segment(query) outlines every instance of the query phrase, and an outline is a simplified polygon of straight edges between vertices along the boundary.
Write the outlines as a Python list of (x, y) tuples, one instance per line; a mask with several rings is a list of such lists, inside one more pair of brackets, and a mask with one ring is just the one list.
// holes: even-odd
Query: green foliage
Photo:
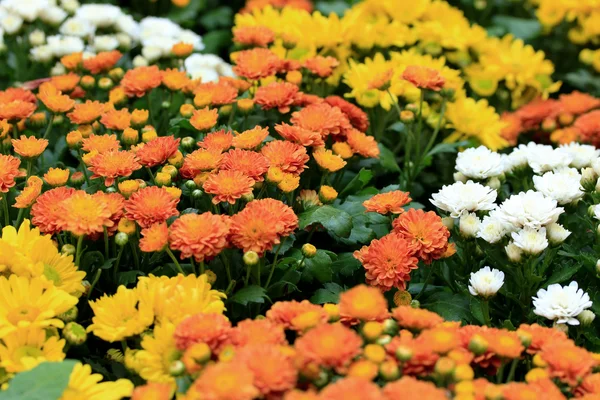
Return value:
[(0, 400), (41, 400), (56, 399), (60, 398), (67, 386), (69, 381), (70, 375), (77, 361), (75, 360), (65, 360), (61, 362), (45, 362), (28, 371), (17, 374), (11, 381), (9, 387), (6, 391), (0, 391)]

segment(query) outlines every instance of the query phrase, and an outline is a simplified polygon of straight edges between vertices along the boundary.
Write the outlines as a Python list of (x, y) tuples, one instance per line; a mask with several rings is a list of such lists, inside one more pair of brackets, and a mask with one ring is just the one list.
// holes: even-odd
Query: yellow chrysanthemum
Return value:
[(47, 361), (62, 361), (65, 357), (63, 350), (65, 343), (65, 339), (59, 339), (56, 335), (46, 339), (46, 332), (42, 329), (32, 327), (28, 328), (23, 328), (4, 337), (0, 343), (0, 366), (10, 373), (15, 373), (29, 370), (41, 363)]
[(140, 367), (137, 371), (139, 375), (147, 381), (151, 382), (175, 384), (175, 378), (171, 375), (170, 370), (172, 363), (181, 357), (181, 352), (177, 349), (173, 335), (175, 331), (175, 325), (170, 323), (166, 323), (155, 326), (153, 334), (144, 336), (141, 344), (142, 350), (136, 353), (136, 357), (140, 362)]
[(90, 366), (86, 364), (77, 363), (71, 373), (68, 385), (59, 400), (119, 400), (125, 397), (131, 396), (134, 386), (131, 381), (124, 379), (119, 379), (113, 382), (100, 382), (104, 377), (100, 374), (93, 374)]

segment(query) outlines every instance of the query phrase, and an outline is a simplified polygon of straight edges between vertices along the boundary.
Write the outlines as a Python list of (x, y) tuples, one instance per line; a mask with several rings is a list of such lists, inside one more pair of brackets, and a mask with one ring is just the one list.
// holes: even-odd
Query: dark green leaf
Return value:
[(17, 374), (11, 381), (8, 389), (0, 393), (0, 399), (5, 400), (38, 400), (59, 399), (67, 386), (69, 381), (70, 375), (77, 361), (75, 360), (65, 360), (61, 362), (45, 362), (28, 371)]
[(230, 302), (237, 303), (245, 306), (249, 303), (264, 303), (264, 299), (270, 300), (266, 293), (265, 289), (259, 286), (255, 285), (251, 285), (242, 289), (238, 291), (232, 296), (229, 299)]
[(336, 303), (339, 301), (339, 293), (334, 293), (326, 289), (318, 289), (313, 295), (310, 299), (311, 302), (315, 304)]
[(462, 321), (468, 323), (472, 321), (470, 307), (470, 296), (461, 293), (455, 294), (448, 292), (437, 292), (429, 296), (426, 302), (422, 303), (422, 307), (438, 314), (448, 321)]
[(322, 250), (318, 250), (313, 258), (306, 258), (304, 261), (303, 279), (310, 281), (314, 278), (320, 282), (323, 283), (331, 282), (333, 275), (331, 267), (332, 263), (332, 259), (326, 252)]
[(328, 230), (336, 234), (335, 235), (343, 237), (348, 237), (352, 229), (352, 217), (347, 212), (340, 210), (328, 205), (324, 205), (324, 206), (312, 208), (304, 212), (299, 215), (299, 225), (300, 229), (304, 229), (308, 226), (316, 223), (320, 224)]
[[(219, 53), (219, 49), (220, 50), (228, 46), (231, 41), (231, 31), (228, 29), (221, 29), (208, 32), (203, 36), (203, 40), (205, 47), (203, 52), (208, 54)], [(250, 120), (251, 116), (247, 119)], [(262, 119), (262, 117), (259, 118)]]
[(195, 21), (198, 14), (205, 6), (206, 0), (197, 0), (189, 2), (188, 6), (181, 8), (176, 7), (168, 14), (168, 18), (172, 20), (177, 23), (181, 24), (190, 21)]
[(546, 287), (552, 284), (560, 283), (564, 282), (569, 279), (583, 267), (583, 263), (579, 263), (574, 265), (563, 265), (558, 268), (548, 279), (544, 286)]
[(209, 11), (203, 14), (203, 15), (200, 19), (200, 24), (204, 26), (208, 31), (213, 31), (220, 28), (225, 28), (231, 25), (233, 11), (230, 7), (222, 6)]
[(503, 28), (507, 31), (505, 32), (511, 34), (518, 38), (525, 40), (529, 40), (539, 36), (541, 29), (541, 24), (535, 19), (525, 19), (502, 15), (499, 15), (492, 18), (492, 23)]
[(121, 285), (127, 285), (135, 282), (138, 276), (144, 276), (143, 272), (138, 270), (135, 270), (131, 271), (119, 272), (118, 277), (118, 284)]
[(351, 193), (355, 193), (363, 188), (370, 182), (373, 177), (373, 173), (369, 170), (363, 168), (359, 172), (347, 185), (340, 193), (340, 197), (343, 197)]
[(355, 258), (352, 253), (342, 253), (338, 255), (338, 259), (332, 263), (331, 267), (334, 271), (339, 273), (345, 276), (351, 276), (355, 271), (359, 270), (362, 266), (360, 262)]
[(384, 144), (379, 143), (380, 154), (379, 159), (380, 164), (386, 171), (393, 172), (400, 172), (400, 168), (396, 160), (395, 154), (389, 149), (383, 145)]
[(471, 313), (473, 317), (479, 324), (483, 325), (485, 322), (481, 305), (481, 301), (477, 298), (473, 296), (470, 300), (470, 307)]
[(428, 152), (427, 156), (432, 156), (436, 154), (447, 153), (455, 153), (457, 152), (457, 148), (464, 146), (468, 144), (467, 142), (458, 142), (454, 143), (440, 143), (435, 146)]

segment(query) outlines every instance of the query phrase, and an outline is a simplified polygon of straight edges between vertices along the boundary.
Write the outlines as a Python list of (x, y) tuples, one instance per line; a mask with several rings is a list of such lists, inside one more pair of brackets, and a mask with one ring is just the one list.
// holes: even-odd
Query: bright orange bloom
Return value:
[(214, 205), (223, 202), (227, 202), (231, 204), (235, 204), (237, 200), (244, 195), (252, 193), (255, 182), (252, 178), (239, 171), (231, 170), (222, 170), (217, 173), (210, 175), (203, 186), (205, 192), (213, 195), (212, 201)]
[(522, 331), (530, 334), (532, 339), (530, 344), (526, 349), (528, 353), (533, 354), (538, 352), (546, 345), (553, 342), (559, 342), (566, 341), (568, 338), (565, 333), (556, 329), (552, 328), (543, 327), (537, 324), (521, 324), (518, 329), (518, 331)]
[(272, 215), (276, 216), (279, 221), (280, 236), (287, 236), (294, 232), (298, 226), (298, 218), (291, 207), (278, 200), (270, 198), (264, 198), (266, 199), (255, 200), (248, 204), (247, 207), (254, 208), (266, 208)]
[(335, 135), (344, 134), (351, 129), (351, 124), (345, 114), (337, 107), (333, 107), (326, 103), (318, 103), (306, 107), (299, 111), (293, 113), (290, 121), (294, 125), (312, 131), (318, 132), (324, 137), (328, 135)]
[(296, 319), (296, 318), (305, 314), (314, 314), (318, 315), (320, 323), (324, 324), (328, 322), (329, 317), (322, 307), (311, 303), (307, 299), (300, 302), (293, 300), (291, 301), (280, 301), (273, 304), (271, 308), (267, 311), (266, 316), (267, 319), (287, 329), (293, 328), (292, 321)]
[(15, 152), (23, 158), (35, 158), (41, 155), (44, 151), (48, 145), (48, 139), (39, 139), (33, 136), (28, 137), (21, 135), (19, 139), (12, 139), (11, 142), (13, 146)]
[(380, 288), (384, 291), (390, 290), (393, 287), (403, 290), (406, 288), (406, 282), (410, 280), (410, 272), (418, 267), (418, 260), (415, 256), (415, 247), (410, 241), (396, 234), (392, 233), (385, 236), (378, 240), (373, 240), (369, 246), (364, 246), (359, 250), (354, 252), (354, 257), (362, 263), (366, 271), (366, 277), (367, 283)]
[(275, 74), (279, 69), (282, 63), (281, 59), (274, 53), (270, 50), (262, 48), (254, 48), (254, 49), (242, 51), (236, 54), (235, 60), (236, 66), (233, 67), (233, 71), (239, 76), (249, 79), (254, 80), (267, 77)]
[(350, 129), (347, 133), (347, 141), (350, 146), (354, 152), (359, 154), (364, 157), (369, 158), (378, 158), (380, 153), (378, 145), (374, 138), (374, 137), (366, 135), (366, 134), (355, 129)]
[(219, 115), (217, 109), (210, 109), (206, 106), (205, 108), (194, 111), (189, 121), (192, 126), (196, 129), (200, 131), (208, 130), (215, 126), (218, 120)]
[(178, 91), (182, 89), (189, 83), (189, 79), (185, 71), (180, 71), (176, 69), (167, 69), (162, 71), (161, 72), (162, 84), (172, 91)]
[(44, 175), (43, 177), (47, 184), (53, 187), (64, 186), (68, 181), (70, 173), (69, 169), (53, 168), (51, 167)]
[(0, 119), (11, 121), (15, 121), (25, 119), (29, 117), (33, 114), (36, 109), (36, 104), (20, 100), (15, 100), (10, 102), (4, 103), (0, 103)]
[(53, 84), (49, 82), (44, 82), (39, 88), (38, 98), (41, 100), (48, 109), (55, 113), (64, 113), (71, 110), (75, 106), (75, 101), (67, 95), (63, 95)]
[(313, 156), (318, 165), (323, 169), (330, 172), (336, 172), (343, 168), (347, 163), (339, 156), (335, 154), (330, 150), (326, 150), (321, 148), (313, 152)]
[(142, 237), (139, 242), (139, 246), (141, 251), (146, 252), (156, 252), (164, 250), (168, 243), (169, 231), (167, 224), (163, 222), (164, 223), (157, 223), (141, 230)]
[(388, 306), (387, 301), (379, 289), (363, 285), (359, 285), (340, 294), (339, 305), (340, 316), (344, 319), (348, 319), (364, 321), (382, 321), (389, 317)]
[(99, 154), (91, 160), (89, 170), (93, 172), (92, 179), (99, 178), (104, 178), (104, 183), (106, 187), (112, 186), (116, 178), (121, 177), (129, 177), (134, 171), (139, 170), (141, 166), (135, 154), (129, 151), (112, 150), (114, 151), (104, 152)]
[(68, 70), (74, 70), (78, 68), (78, 67), (82, 62), (83, 55), (82, 52), (77, 52), (67, 55), (63, 56), (60, 60), (61, 64)]
[(73, 91), (77, 86), (79, 82), (81, 77), (77, 74), (73, 73), (68, 73), (68, 74), (56, 76), (53, 76), (50, 81), (53, 86), (54, 86), (60, 91), (68, 93)]
[(523, 128), (526, 130), (537, 128), (545, 118), (554, 118), (560, 111), (560, 104), (557, 100), (551, 99), (544, 100), (542, 99), (537, 99), (532, 101), (518, 109), (515, 113), (521, 120)]
[(39, 228), (42, 233), (48, 234), (52, 235), (61, 231), (61, 229), (58, 223), (58, 216), (62, 202), (68, 198), (76, 192), (75, 189), (66, 187), (61, 187), (52, 189), (40, 195), (37, 199), (31, 210), (32, 220), (33, 224)]
[(512, 146), (516, 145), (519, 136), (524, 130), (522, 125), (521, 120), (515, 113), (510, 113), (506, 112), (502, 114), (501, 119), (505, 124), (500, 133), (502, 137), (508, 141)]
[[(186, 318), (178, 324), (173, 335), (178, 349), (184, 350), (197, 343), (206, 343), (211, 349), (211, 351), (216, 352), (225, 344), (232, 328), (230, 322), (224, 315), (217, 313), (199, 313)], [(185, 216), (194, 215), (192, 214), (186, 214)]]
[(134, 400), (169, 400), (172, 398), (173, 390), (171, 385), (167, 383), (150, 382), (145, 384), (141, 386), (136, 387), (133, 391), (131, 399)]
[(140, 164), (146, 167), (151, 167), (163, 164), (178, 151), (180, 139), (172, 136), (161, 136), (150, 141), (136, 151), (136, 154), (139, 159)]
[(135, 220), (142, 228), (147, 228), (156, 223), (160, 223), (164, 222), (170, 217), (180, 215), (177, 209), (178, 199), (174, 199), (164, 188), (153, 186), (143, 188), (132, 194), (130, 198), (126, 201), (125, 206), (126, 217), (131, 220)]
[(250, 150), (256, 147), (263, 142), (263, 141), (269, 134), (268, 128), (263, 128), (257, 125), (255, 128), (245, 131), (235, 136), (232, 141), (232, 145), (236, 148)]
[(389, 87), (391, 80), (393, 76), (393, 69), (389, 69), (377, 75), (370, 81), (368, 83), (367, 89), (370, 90), (374, 89), (379, 90), (385, 90), (386, 87)]
[(405, 330), (401, 330), (398, 336), (393, 337), (391, 342), (385, 346), (387, 352), (390, 356), (395, 357), (397, 349), (400, 347), (410, 350), (412, 352), (412, 356), (408, 362), (403, 363), (402, 371), (404, 375), (421, 376), (427, 375), (433, 372), (435, 364), (440, 357), (425, 341), (414, 338), (412, 332)]
[(282, 138), (301, 145), (306, 147), (311, 146), (316, 148), (324, 146), (324, 142), (322, 137), (320, 133), (312, 131), (295, 126), (283, 123), (281, 124), (275, 125), (275, 130), (280, 134)]
[(326, 103), (334, 107), (338, 107), (348, 118), (352, 126), (362, 132), (366, 132), (369, 126), (369, 122), (367, 114), (360, 108), (338, 96), (328, 96), (325, 100)]
[(319, 399), (324, 400), (383, 400), (384, 398), (379, 387), (375, 384), (367, 379), (356, 377), (347, 377), (339, 380), (334, 383), (328, 385), (320, 392)]
[(7, 193), (16, 183), (14, 179), (23, 175), (19, 169), (21, 161), (17, 158), (13, 156), (0, 154), (0, 192)]
[(322, 78), (329, 77), (333, 72), (335, 68), (339, 65), (339, 61), (335, 58), (330, 56), (325, 57), (318, 55), (304, 61), (303, 66), (309, 70), (314, 74)]
[(82, 144), (82, 149), (86, 152), (98, 151), (96, 152), (101, 153), (110, 151), (114, 151), (120, 149), (120, 143), (115, 134), (107, 135), (98, 135), (92, 134), (87, 138), (83, 139)]
[(179, 171), (182, 177), (192, 179), (202, 172), (216, 170), (223, 157), (220, 151), (214, 150), (199, 149), (187, 155), (184, 159), (183, 165)]
[(237, 347), (242, 347), (262, 344), (281, 345), (285, 345), (287, 343), (283, 326), (268, 319), (263, 319), (257, 320), (247, 319), (240, 322), (230, 331), (229, 338), (230, 343)]
[(597, 147), (600, 146), (600, 110), (595, 110), (590, 112), (579, 117), (574, 123), (574, 127), (579, 130), (580, 136), (581, 141), (587, 143), (591, 144)]
[(123, 210), (125, 201), (125, 198), (119, 193), (107, 193), (99, 191), (93, 194), (94, 197), (104, 202), (107, 206), (110, 212), (110, 220), (113, 222), (112, 226), (108, 226), (109, 235), (117, 231), (119, 222), (122, 218), (124, 214)]
[(393, 223), (393, 228), (395, 233), (409, 241), (415, 252), (416, 256), (427, 264), (442, 257), (448, 246), (448, 240), (450, 236), (450, 232), (443, 224), (441, 219), (435, 212), (431, 211), (426, 212), (422, 210), (412, 209), (400, 215)]
[(225, 170), (239, 171), (253, 179), (254, 181), (261, 182), (264, 180), (263, 176), (267, 171), (269, 167), (269, 161), (266, 157), (259, 153), (252, 151), (236, 149), (232, 149), (223, 155), (223, 158), (219, 166), (220, 169)]
[(238, 365), (234, 363), (217, 363), (206, 367), (202, 372), (200, 376), (192, 385), (187, 395), (191, 399), (238, 400), (251, 400), (259, 396), (260, 392), (254, 385), (254, 375), (247, 367)]
[(280, 393), (295, 388), (298, 376), (298, 372), (295, 367), (292, 358), (281, 351), (279, 347), (273, 345), (263, 344), (261, 345), (247, 346), (240, 349), (236, 352), (233, 363), (246, 366), (251, 370), (254, 376), (254, 384), (265, 397), (271, 394)]
[(233, 42), (246, 46), (253, 47), (266, 47), (275, 40), (275, 33), (270, 29), (263, 26), (246, 26), (244, 27), (237, 27), (233, 29)]
[(209, 150), (214, 150), (219, 152), (223, 152), (227, 150), (232, 146), (233, 136), (231, 132), (223, 130), (212, 132), (207, 134), (202, 141), (198, 143), (199, 147)]
[(401, 306), (392, 310), (392, 316), (398, 323), (403, 328), (414, 330), (419, 330), (430, 329), (444, 322), (443, 318), (437, 314), (424, 309), (414, 308), (411, 306)]
[(595, 373), (589, 375), (584, 378), (581, 384), (577, 389), (577, 394), (600, 394), (600, 373)]
[(246, 80), (241, 79), (227, 76), (220, 76), (219, 79), (218, 83), (221, 84), (230, 86), (234, 88), (240, 92), (241, 93), (246, 92), (252, 85), (252, 83)]
[(600, 107), (600, 99), (599, 99), (588, 94), (577, 91), (574, 91), (568, 94), (563, 94), (559, 96), (559, 101), (562, 114), (563, 113), (568, 113), (573, 115), (577, 115), (585, 113), (595, 108)]
[(404, 212), (403, 206), (411, 202), (412, 200), (408, 193), (397, 190), (378, 194), (363, 202), (363, 206), (365, 207), (367, 212), (376, 212), (385, 215), (389, 213), (394, 214), (400, 214)]
[[(516, 382), (512, 382), (505, 385), (501, 386), (503, 398), (505, 400), (564, 400), (566, 397), (555, 383), (549, 379), (540, 379), (530, 383)], [(582, 400), (586, 400), (583, 397)]]
[(228, 244), (227, 237), (229, 233), (230, 222), (228, 217), (223, 215), (216, 215), (209, 212), (201, 214), (185, 214), (178, 218), (170, 227), (169, 240), (171, 249), (180, 251), (182, 259), (193, 257), (199, 262), (211, 259), (220, 253)]
[(109, 95), (109, 99), (108, 103), (113, 105), (117, 104), (121, 104), (125, 102), (127, 100), (127, 96), (124, 90), (121, 86), (117, 86), (110, 90)]
[(313, 391), (303, 391), (296, 389), (292, 389), (294, 390), (288, 391), (283, 395), (283, 400), (318, 400), (320, 399), (317, 393)]
[(548, 370), (552, 378), (557, 378), (561, 381), (568, 384), (573, 387), (578, 385), (581, 380), (592, 371), (592, 368), (596, 366), (597, 362), (592, 354), (583, 348), (577, 346), (571, 341), (562, 341), (560, 342), (554, 342), (550, 345), (545, 346), (539, 354), (544, 361), (548, 364)]
[(98, 101), (87, 100), (85, 103), (75, 104), (74, 109), (69, 113), (67, 115), (73, 124), (90, 124), (97, 120), (102, 114), (104, 110), (104, 107), (102, 103)]
[(236, 100), (238, 94), (238, 90), (229, 84), (223, 83), (206, 82), (198, 85), (194, 90), (194, 104), (198, 107), (204, 107), (212, 104), (216, 106), (231, 104)]
[(183, 42), (179, 42), (175, 44), (174, 44), (172, 48), (171, 49), (172, 54), (176, 56), (177, 57), (186, 57), (190, 55), (193, 51), (194, 49), (193, 45), (188, 43)]
[(438, 388), (431, 382), (421, 381), (409, 376), (403, 376), (400, 380), (389, 383), (384, 387), (383, 392), (384, 398), (387, 400), (395, 400), (403, 397), (408, 393), (417, 398), (424, 400), (446, 400), (447, 398), (446, 392), (442, 389)]
[(434, 91), (440, 91), (444, 87), (445, 81), (438, 70), (432, 69), (427, 67), (414, 65), (411, 65), (406, 67), (402, 75), (402, 79), (406, 80), (421, 89), (426, 89)]
[(131, 123), (131, 115), (128, 110), (125, 108), (118, 110), (114, 109), (106, 111), (101, 117), (100, 122), (108, 129), (117, 130), (121, 131), (125, 129), (130, 127)]
[(83, 67), (88, 70), (92, 74), (99, 74), (107, 71), (114, 67), (119, 60), (122, 56), (122, 53), (117, 50), (111, 50), (113, 51), (100, 52), (95, 56), (83, 59)]
[(141, 97), (151, 90), (161, 85), (161, 72), (157, 66), (153, 65), (154, 66), (138, 67), (127, 71), (122, 79), (120, 84), (129, 98), (135, 96)]
[(36, 98), (34, 94), (29, 90), (21, 88), (8, 88), (5, 90), (0, 92), (0, 104), (4, 105), (11, 102), (15, 101), (19, 101), (26, 102), (34, 104), (36, 103)]
[(77, 191), (62, 201), (58, 206), (57, 212), (54, 216), (56, 219), (56, 225), (63, 231), (68, 231), (77, 236), (97, 234), (102, 233), (105, 227), (111, 227), (115, 224), (110, 220), (112, 214), (107, 204), (99, 198), (88, 194), (83, 191)]
[(29, 208), (35, 201), (41, 193), (42, 189), (43, 183), (42, 179), (36, 176), (30, 176), (27, 181), (25, 188), (21, 192), (15, 199), (15, 204), (12, 206), (19, 209)]
[(341, 324), (322, 324), (318, 325), (296, 340), (295, 345), (296, 350), (299, 357), (305, 363), (313, 363), (325, 368), (333, 368), (340, 370), (347, 366), (353, 358), (360, 353), (362, 345), (362, 340), (357, 333)]
[(520, 357), (522, 353), (525, 349), (520, 338), (519, 337), (516, 332), (510, 331), (503, 329), (489, 328), (482, 331), (481, 335), (488, 343), (488, 351), (499, 357), (513, 359)]
[(299, 175), (306, 169), (306, 164), (309, 160), (309, 156), (307, 155), (306, 148), (300, 145), (287, 141), (274, 140), (269, 142), (261, 149), (261, 153), (267, 158), (270, 166), (279, 168), (285, 173), (290, 173), (295, 175)]
[(280, 113), (286, 113), (290, 111), (290, 106), (294, 104), (295, 97), (299, 90), (298, 86), (285, 82), (274, 82), (264, 86), (262, 86), (257, 89), (254, 100), (257, 104), (261, 105), (263, 110), (267, 110), (277, 108)]
[(550, 140), (555, 143), (560, 144), (567, 144), (572, 142), (579, 141), (580, 135), (580, 130), (574, 127), (565, 127), (565, 128), (554, 130), (550, 135)]

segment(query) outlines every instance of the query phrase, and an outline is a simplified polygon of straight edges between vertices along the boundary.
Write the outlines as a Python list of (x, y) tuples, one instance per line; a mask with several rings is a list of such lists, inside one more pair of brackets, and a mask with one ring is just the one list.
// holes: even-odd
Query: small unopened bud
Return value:
[(465, 215), (461, 216), (459, 223), (459, 227), (460, 233), (463, 237), (468, 238), (473, 238), (478, 234), (481, 222), (475, 213), (470, 213)]
[(322, 388), (322, 387), (326, 386), (329, 381), (329, 375), (324, 371), (320, 371), (317, 378), (313, 380), (313, 384), (318, 388)]
[(61, 253), (65, 255), (75, 255), (76, 251), (76, 247), (74, 245), (70, 244), (66, 244), (61, 247)]
[(413, 299), (410, 304), (411, 307), (414, 308), (420, 308), (420, 302), (418, 300), (414, 299)]
[(400, 112), (400, 118), (401, 122), (406, 123), (410, 123), (414, 121), (415, 117), (415, 115), (413, 111), (409, 110), (404, 110)]
[(405, 346), (401, 345), (396, 349), (395, 354), (397, 359), (402, 362), (406, 362), (410, 360), (411, 359), (413, 355), (413, 351), (409, 348)]
[(389, 360), (382, 363), (379, 368), (379, 373), (382, 378), (387, 381), (392, 381), (397, 380), (400, 376), (400, 371), (397, 364), (393, 360)]
[(600, 275), (600, 258), (598, 261), (597, 259), (596, 268), (596, 273)]
[(72, 149), (76, 149), (80, 147), (82, 143), (83, 137), (80, 131), (78, 130), (74, 130), (76, 131), (72, 131), (67, 134), (66, 139), (68, 147)]
[(192, 191), (192, 197), (195, 199), (199, 199), (203, 196), (204, 192), (203, 191), (199, 189), (196, 189)]
[(384, 347), (378, 344), (369, 344), (364, 347), (363, 354), (365, 358), (377, 364), (378, 364), (384, 361), (386, 357), (386, 352)]
[(245, 98), (246, 99), (241, 99), (237, 101), (237, 106), (239, 110), (243, 113), (248, 113), (253, 110), (255, 104), (253, 99)]
[(184, 162), (184, 158), (182, 152), (178, 150), (172, 155), (172, 156), (168, 158), (168, 161), (171, 166), (178, 168), (182, 167)]
[(488, 342), (482, 337), (478, 335), (474, 335), (469, 342), (468, 347), (468, 348), (472, 353), (476, 355), (480, 355), (486, 352), (488, 347)]
[(500, 189), (501, 185), (501, 182), (499, 178), (497, 177), (493, 177), (489, 178), (486, 184), (486, 186), (490, 187), (492, 189), (496, 190)]
[(455, 222), (454, 218), (450, 217), (446, 217), (442, 218), (442, 220), (443, 225), (449, 230), (451, 230), (454, 228)]
[(94, 77), (90, 75), (84, 75), (80, 80), (80, 86), (84, 89), (88, 90), (94, 88), (96, 81)]
[(542, 125), (542, 130), (546, 132), (551, 132), (555, 130), (557, 126), (555, 119), (547, 118), (543, 120)]
[(243, 195), (241, 196), (242, 200), (246, 202), (250, 202), (254, 200), (254, 194), (251, 192)]
[(463, 364), (456, 366), (456, 367), (453, 375), (456, 381), (469, 381), (473, 380), (474, 376), (474, 372), (471, 366), (467, 364)]
[(167, 186), (171, 185), (172, 181), (171, 175), (165, 172), (158, 172), (155, 177), (155, 183), (159, 186)]
[(134, 234), (137, 230), (136, 224), (135, 221), (123, 217), (119, 220), (117, 228), (118, 232), (121, 232), (127, 234), (128, 236)]
[(505, 250), (508, 258), (511, 262), (516, 263), (517, 263), (521, 262), (522, 258), (522, 250), (517, 246), (513, 243), (512, 242), (505, 246)]
[(108, 74), (110, 78), (114, 81), (118, 82), (119, 81), (123, 78), (124, 74), (124, 70), (121, 68), (119, 67), (111, 69)]
[(547, 237), (551, 245), (558, 245), (564, 242), (571, 233), (571, 232), (566, 229), (561, 225), (557, 223), (551, 223), (546, 226)]
[(591, 325), (595, 318), (595, 313), (589, 310), (583, 310), (577, 317), (577, 318), (581, 323), (584, 327)]
[(110, 89), (114, 86), (114, 82), (109, 78), (107, 77), (103, 77), (99, 79), (98, 83), (98, 87), (101, 89), (106, 90)]
[(143, 131), (142, 136), (142, 141), (145, 143), (147, 143), (157, 138), (158, 136), (155, 130), (153, 129), (149, 130), (147, 130)]
[(254, 251), (247, 251), (243, 256), (243, 260), (246, 266), (252, 266), (257, 265), (260, 260), (260, 258), (258, 254)]
[(319, 199), (325, 204), (333, 202), (337, 197), (338, 193), (332, 186), (322, 185), (319, 191)]
[(302, 73), (299, 71), (289, 71), (286, 75), (286, 81), (295, 85), (300, 85), (302, 82)]
[(131, 116), (131, 123), (134, 127), (139, 128), (143, 127), (148, 122), (149, 116), (149, 111), (144, 109), (136, 109), (132, 111)]
[(217, 276), (215, 272), (209, 269), (205, 271), (205, 275), (207, 276), (207, 282), (212, 285), (216, 282), (217, 278)]
[(183, 356), (184, 362), (185, 364), (185, 360), (188, 359), (192, 361), (196, 364), (203, 364), (207, 362), (211, 359), (211, 355), (212, 355), (210, 347), (205, 343), (199, 342), (201, 343), (196, 343), (187, 348)]
[(532, 334), (526, 331), (520, 330), (520, 329), (516, 331), (516, 332), (524, 347), (527, 348), (531, 344), (532, 338)]
[(568, 334), (568, 332), (569, 326), (565, 323), (558, 323), (556, 322), (553, 324), (553, 328), (557, 330), (566, 334)]
[(191, 104), (183, 104), (182, 106), (181, 104), (179, 111), (182, 117), (189, 118), (192, 116), (195, 110), (195, 107)]
[(435, 365), (434, 369), (436, 373), (440, 375), (445, 376), (449, 375), (453, 373), (456, 367), (456, 365), (455, 361), (447, 357), (442, 357), (440, 358), (439, 358)]
[(193, 149), (196, 143), (194, 139), (194, 138), (188, 136), (183, 138), (182, 137), (181, 144), (182, 148), (187, 151), (189, 151)]
[(383, 325), (384, 333), (389, 335), (396, 336), (399, 331), (399, 326), (397, 322), (393, 319), (389, 318), (383, 322)]
[(137, 130), (130, 128), (126, 128), (123, 132), (121, 136), (121, 138), (124, 144), (130, 145), (134, 145), (138, 143), (139, 139), (139, 133)]
[(161, 107), (164, 109), (169, 109), (171, 106), (171, 102), (167, 100), (166, 100), (161, 103)]
[(376, 344), (378, 344), (382, 346), (386, 346), (387, 345), (391, 342), (392, 338), (390, 335), (382, 335), (376, 340)]
[(339, 306), (336, 304), (328, 303), (323, 305), (323, 307), (324, 311), (328, 314), (330, 322), (334, 322), (340, 319), (340, 315)]
[(64, 327), (62, 331), (62, 335), (65, 340), (70, 344), (76, 346), (83, 344), (87, 338), (87, 334), (85, 328), (79, 324), (74, 322), (68, 322)]
[(572, 124), (574, 120), (574, 118), (573, 114), (569, 113), (560, 113), (558, 117), (558, 121), (561, 126), (568, 126)]
[(164, 165), (166, 166), (162, 167), (161, 172), (166, 173), (172, 178), (176, 178), (178, 175), (178, 171), (176, 167), (172, 165)]
[(172, 376), (178, 376), (182, 375), (185, 371), (185, 367), (184, 363), (180, 360), (176, 360), (171, 363), (169, 367), (169, 374)]
[(74, 321), (76, 320), (78, 315), (78, 311), (77, 307), (73, 307), (68, 310), (58, 315), (58, 318), (64, 322), (69, 322)]
[(595, 172), (593, 168), (589, 167), (582, 169), (580, 183), (584, 190), (590, 192), (596, 190), (596, 186), (598, 181), (598, 176)]
[(455, 172), (453, 175), (454, 180), (457, 182), (461, 182), (466, 183), (468, 179), (463, 173), (459, 172)]
[(314, 245), (307, 243), (303, 245), (301, 249), (302, 250), (302, 254), (307, 258), (312, 258), (316, 255), (317, 251), (316, 247)]
[(549, 379), (549, 374), (547, 369), (543, 368), (534, 368), (530, 370), (529, 370), (525, 376), (525, 381), (528, 383), (536, 382), (537, 381)]
[(232, 110), (232, 106), (230, 105), (225, 105), (220, 107), (219, 112), (220, 115), (227, 116), (231, 114)]
[(184, 185), (185, 185), (186, 188), (190, 190), (193, 190), (197, 188), (197, 186), (193, 180), (187, 180)]
[(126, 245), (128, 242), (128, 236), (126, 233), (122, 232), (118, 232), (115, 236), (115, 242), (118, 246), (122, 247)]
[(383, 332), (383, 326), (381, 323), (374, 321), (369, 321), (364, 324), (361, 331), (364, 337), (367, 341), (372, 342), (379, 338), (379, 337)]

